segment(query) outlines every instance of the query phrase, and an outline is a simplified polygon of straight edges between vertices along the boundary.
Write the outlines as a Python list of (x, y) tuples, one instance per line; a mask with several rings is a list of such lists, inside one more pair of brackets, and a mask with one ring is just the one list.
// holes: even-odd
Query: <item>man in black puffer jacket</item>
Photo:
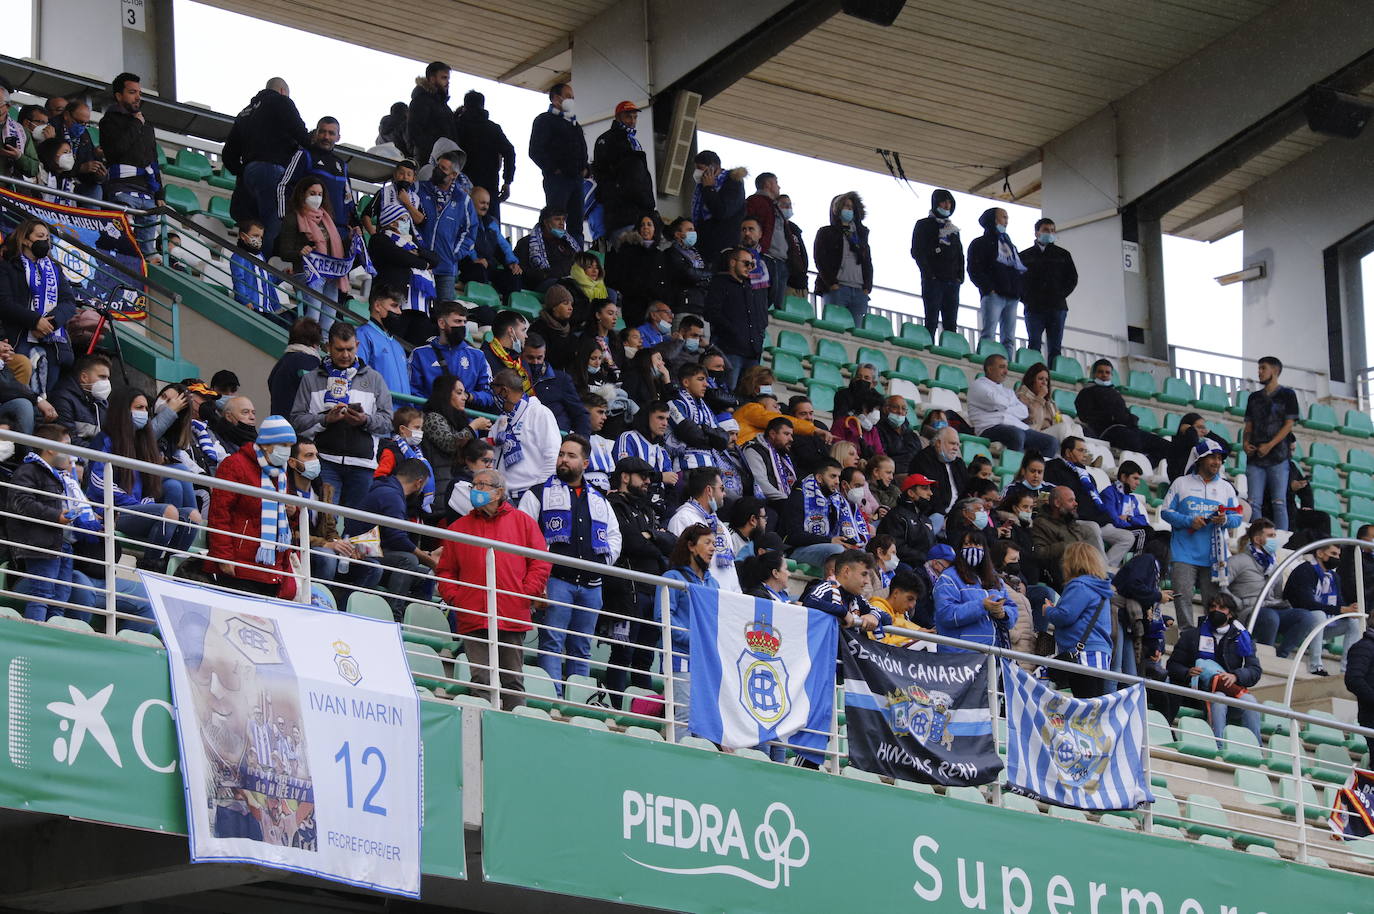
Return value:
[(516, 152), (500, 125), (492, 121), (485, 107), (485, 96), (472, 89), (464, 95), (462, 107), (455, 117), (455, 139), (468, 156), (462, 172), (472, 181), (474, 186), (486, 189), (491, 197), (489, 211), (492, 221), (499, 224), (499, 205), (508, 198), (515, 173)]
[(641, 215), (657, 210), (652, 176), (647, 165), (646, 155), (636, 134), (639, 110), (631, 101), (622, 101), (615, 108), (615, 118), (610, 127), (598, 137), (594, 147), (592, 173), (598, 184), (598, 195), (605, 212), (604, 224), (606, 236), (613, 238), (633, 226)]
[(406, 127), (413, 160), (422, 168), (429, 162), (434, 144), (439, 138), (453, 138), (455, 131), (453, 115), (448, 106), (450, 74), (449, 65), (436, 61), (427, 65), (424, 77), (416, 79), (410, 102)]
[(964, 250), (958, 226), (950, 220), (956, 205), (951, 191), (941, 188), (932, 192), (930, 214), (916, 222), (912, 234), (911, 254), (921, 274), (922, 294), (925, 310), (925, 326), (933, 335), (941, 322), (945, 330), (956, 330), (959, 302), (959, 291), (964, 279)]
[[(1061, 351), (1063, 333), (1068, 308), (1067, 297), (1077, 288), (1078, 274), (1071, 254), (1056, 243), (1056, 227), (1053, 220), (1042, 218), (1035, 223), (1036, 242), (1018, 254), (1027, 270), (1023, 279), (1022, 300), (1024, 304), (1029, 348), (1045, 353), (1047, 364), (1052, 366)], [(1048, 352), (1041, 349), (1042, 334), (1047, 336)]]

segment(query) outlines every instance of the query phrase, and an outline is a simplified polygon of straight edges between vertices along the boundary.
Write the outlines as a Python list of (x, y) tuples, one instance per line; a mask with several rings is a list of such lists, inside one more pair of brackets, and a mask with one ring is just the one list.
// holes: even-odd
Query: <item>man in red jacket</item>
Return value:
[[(497, 596), (497, 639), (503, 709), (510, 710), (525, 703), (523, 695), (523, 641), (531, 626), (531, 597), (543, 596), (552, 567), (551, 562), (526, 558), (499, 550), (494, 553)], [(473, 684), (480, 686), (490, 685), (492, 668), (487, 601), (488, 588), (492, 586), (486, 571), (486, 548), (455, 542), (445, 542), (436, 571), (441, 599), (452, 608), (455, 631), (464, 638)], [(448, 529), (498, 543), (506, 543), (543, 551), (547, 544), (536, 520), (507, 502), (504, 478), (497, 469), (480, 469), (474, 473), (471, 494), (473, 510), (453, 523)]]
[[(208, 528), (208, 564), (221, 585), (251, 593), (293, 600), (295, 587), (288, 566), (296, 510), (280, 502), (214, 488), (211, 494)], [(217, 478), (284, 495), (288, 492), (289, 474), (287, 467), (297, 436), (287, 419), (276, 415), (265, 418), (259, 427), (257, 438), (222, 460), (216, 472)]]

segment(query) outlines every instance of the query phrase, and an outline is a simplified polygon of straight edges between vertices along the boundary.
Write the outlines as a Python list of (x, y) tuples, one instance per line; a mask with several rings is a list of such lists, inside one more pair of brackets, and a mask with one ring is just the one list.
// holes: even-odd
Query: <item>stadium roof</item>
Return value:
[[(885, 28), (837, 14), (702, 106), (699, 123), (704, 130), (880, 172), (887, 170), (876, 148), (897, 150), (908, 178), (1037, 205), (1040, 147), (1274, 6), (1281, 0), (1091, 0), (1022, 5), (986, 0), (909, 0), (893, 27)], [(424, 29), (388, 29), (385, 0), (206, 0), (213, 5), (404, 56), (445, 60), (461, 71), (543, 89), (569, 65), (572, 32), (615, 4), (612, 0), (454, 0), (428, 6)], [(1213, 238), (1239, 227), (1239, 206), (1227, 207), (1240, 191), (1318, 146), (1324, 140), (1299, 123), (1163, 217), (1165, 231)], [(402, 21), (415, 10), (407, 3)]]

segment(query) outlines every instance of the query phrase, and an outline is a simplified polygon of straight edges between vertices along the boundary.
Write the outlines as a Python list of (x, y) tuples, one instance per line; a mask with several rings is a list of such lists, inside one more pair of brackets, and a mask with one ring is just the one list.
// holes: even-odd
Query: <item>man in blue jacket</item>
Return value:
[(369, 296), (370, 321), (357, 328), (358, 358), (382, 376), (388, 390), (403, 393), (410, 390), (408, 365), (406, 349), (386, 326), (400, 315), (401, 294), (384, 286), (374, 285)]
[(1223, 451), (1221, 445), (1205, 437), (1196, 444), (1186, 473), (1175, 480), (1166, 494), (1160, 516), (1172, 526), (1170, 576), (1175, 592), (1175, 611), (1181, 633), (1186, 633), (1194, 627), (1192, 600), (1194, 589), (1200, 589), (1204, 603), (1211, 601), (1226, 581), (1226, 559), (1228, 552), (1224, 530), (1240, 526), (1242, 519), (1238, 495), (1230, 482), (1220, 475)]
[(438, 329), (438, 334), (412, 352), (410, 360), (410, 389), (413, 396), (428, 398), (436, 380), (443, 374), (452, 374), (462, 382), (471, 406), (488, 412), (499, 412), (500, 408), (490, 390), (491, 371), (484, 353), (467, 341), (468, 317), (462, 302), (442, 301), (435, 305), (433, 313)]
[(426, 218), (420, 227), (420, 244), (435, 253), (440, 259), (434, 270), (437, 301), (454, 300), (460, 262), (472, 255), (478, 219), (470, 198), (455, 181), (465, 156), (454, 150), (441, 155), (436, 161), (430, 178), (419, 183), (420, 208)]
[[(1341, 589), (1337, 570), (1341, 561), (1341, 546), (1331, 545), (1319, 549), (1293, 569), (1284, 585), (1283, 596), (1290, 608), (1280, 611), (1279, 636), (1276, 643), (1278, 657), (1287, 657), (1296, 645), (1315, 628), (1331, 625), (1331, 630), (1313, 639), (1308, 651), (1308, 669), (1311, 674), (1324, 677), (1329, 675), (1322, 665), (1323, 640), (1333, 635), (1344, 634), (1343, 644), (1348, 648), (1361, 636), (1355, 619), (1345, 619), (1331, 623), (1336, 616), (1358, 611), (1358, 604), (1341, 605)], [(1342, 673), (1347, 669), (1348, 653), (1342, 658)]]
[(531, 128), (529, 151), (531, 159), (541, 168), (546, 206), (564, 211), (567, 215), (567, 231), (580, 244), (583, 238), (583, 180), (589, 170), (586, 138), (574, 112), (574, 91), (569, 83), (558, 83), (550, 89), (548, 110), (536, 117)]
[(530, 379), (534, 394), (554, 415), (559, 429), (573, 432), (584, 437), (590, 435), (590, 418), (571, 376), (548, 365), (546, 343), (538, 334), (529, 333), (520, 356)]
[(347, 163), (335, 154), (334, 150), (341, 136), (339, 121), (328, 115), (319, 120), (308, 145), (297, 150), (286, 166), (277, 189), (277, 219), (284, 219), (286, 202), (294, 185), (305, 176), (314, 176), (322, 182), (340, 238), (345, 239), (361, 231), (356, 214), (356, 200), (350, 181)]
[[(433, 570), (437, 564), (437, 556), (420, 548), (413, 536), (398, 529), (382, 525), (380, 531), (383, 565), (393, 569), (388, 575), (383, 588), (394, 595), (390, 600), (396, 621), (402, 621), (406, 604), (411, 600), (428, 600), (432, 598), (432, 579), (424, 569)], [(391, 476), (376, 477), (358, 510), (397, 520), (408, 520), (407, 499), (422, 490), (429, 477), (429, 468), (423, 459), (411, 458), (401, 462)], [(373, 526), (370, 522), (346, 519), (343, 535), (350, 537), (365, 533)]]
[(1016, 248), (1007, 235), (1008, 213), (1002, 208), (989, 208), (978, 218), (984, 233), (968, 245), (967, 254), (968, 276), (980, 293), (980, 339), (1000, 338), (1010, 359), (1015, 346), (1016, 323), (1023, 276), (1027, 271)]

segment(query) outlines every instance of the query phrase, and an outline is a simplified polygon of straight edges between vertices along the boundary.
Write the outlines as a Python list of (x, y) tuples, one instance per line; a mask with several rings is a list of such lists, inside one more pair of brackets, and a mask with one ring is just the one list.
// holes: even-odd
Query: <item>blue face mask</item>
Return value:
[(147, 426), (149, 415), (147, 410), (132, 410), (131, 414), (133, 426), (136, 430), (141, 430)]
[(555, 237), (562, 238), (566, 237), (566, 233), (565, 229), (555, 228), (551, 228), (550, 231)]
[(709, 500), (709, 509), (712, 514), (716, 513), (719, 508), (719, 504), (717, 500), (712, 496)]
[(85, 135), (88, 125), (80, 122), (73, 122), (67, 129), (67, 133), (70, 139), (74, 140), (78, 140)]
[(984, 556), (984, 548), (980, 546), (964, 546), (961, 551), (966, 563), (970, 566), (975, 568), (982, 564)]
[(973, 520), (974, 525), (978, 530), (986, 529), (991, 521), (987, 510), (980, 510), (975, 513)]
[(847, 224), (852, 223), (854, 219), (854, 209), (846, 208), (840, 211), (840, 217), (842, 221)]
[(666, 320), (657, 320), (656, 325), (657, 329), (662, 333), (667, 333), (671, 331), (671, 323)]
[(480, 508), (490, 504), (493, 499), (490, 492), (482, 489), (472, 488), (470, 495), (470, 502), (474, 508)]
[(1272, 539), (1267, 540), (1264, 547), (1267, 552), (1271, 554), (1276, 554), (1278, 550), (1278, 544), (1277, 540), (1270, 538)]
[(1056, 239), (1056, 235), (1053, 233), (1041, 233), (1038, 237), (1038, 241), (1043, 245), (1049, 245), (1054, 243)]
[(686, 245), (691, 247), (696, 245), (698, 236), (697, 232), (693, 230), (685, 233), (683, 240)]
[(794, 212), (791, 208), (787, 208), (779, 210), (784, 219), (791, 220), (793, 216)]
[(1006, 234), (1007, 230), (1006, 225), (996, 225), (996, 229), (999, 234)]
[(906, 420), (905, 415), (894, 413), (889, 413), (885, 415), (887, 420), (893, 427), (900, 428)]
[(931, 423), (931, 428), (937, 431), (946, 427), (948, 427), (948, 422), (945, 420), (937, 420)]
[(689, 338), (683, 341), (684, 349), (688, 352), (697, 352), (700, 346), (700, 340), (696, 338)]
[(937, 207), (935, 211), (938, 216), (942, 218), (947, 218), (952, 214), (952, 210), (942, 207)]

